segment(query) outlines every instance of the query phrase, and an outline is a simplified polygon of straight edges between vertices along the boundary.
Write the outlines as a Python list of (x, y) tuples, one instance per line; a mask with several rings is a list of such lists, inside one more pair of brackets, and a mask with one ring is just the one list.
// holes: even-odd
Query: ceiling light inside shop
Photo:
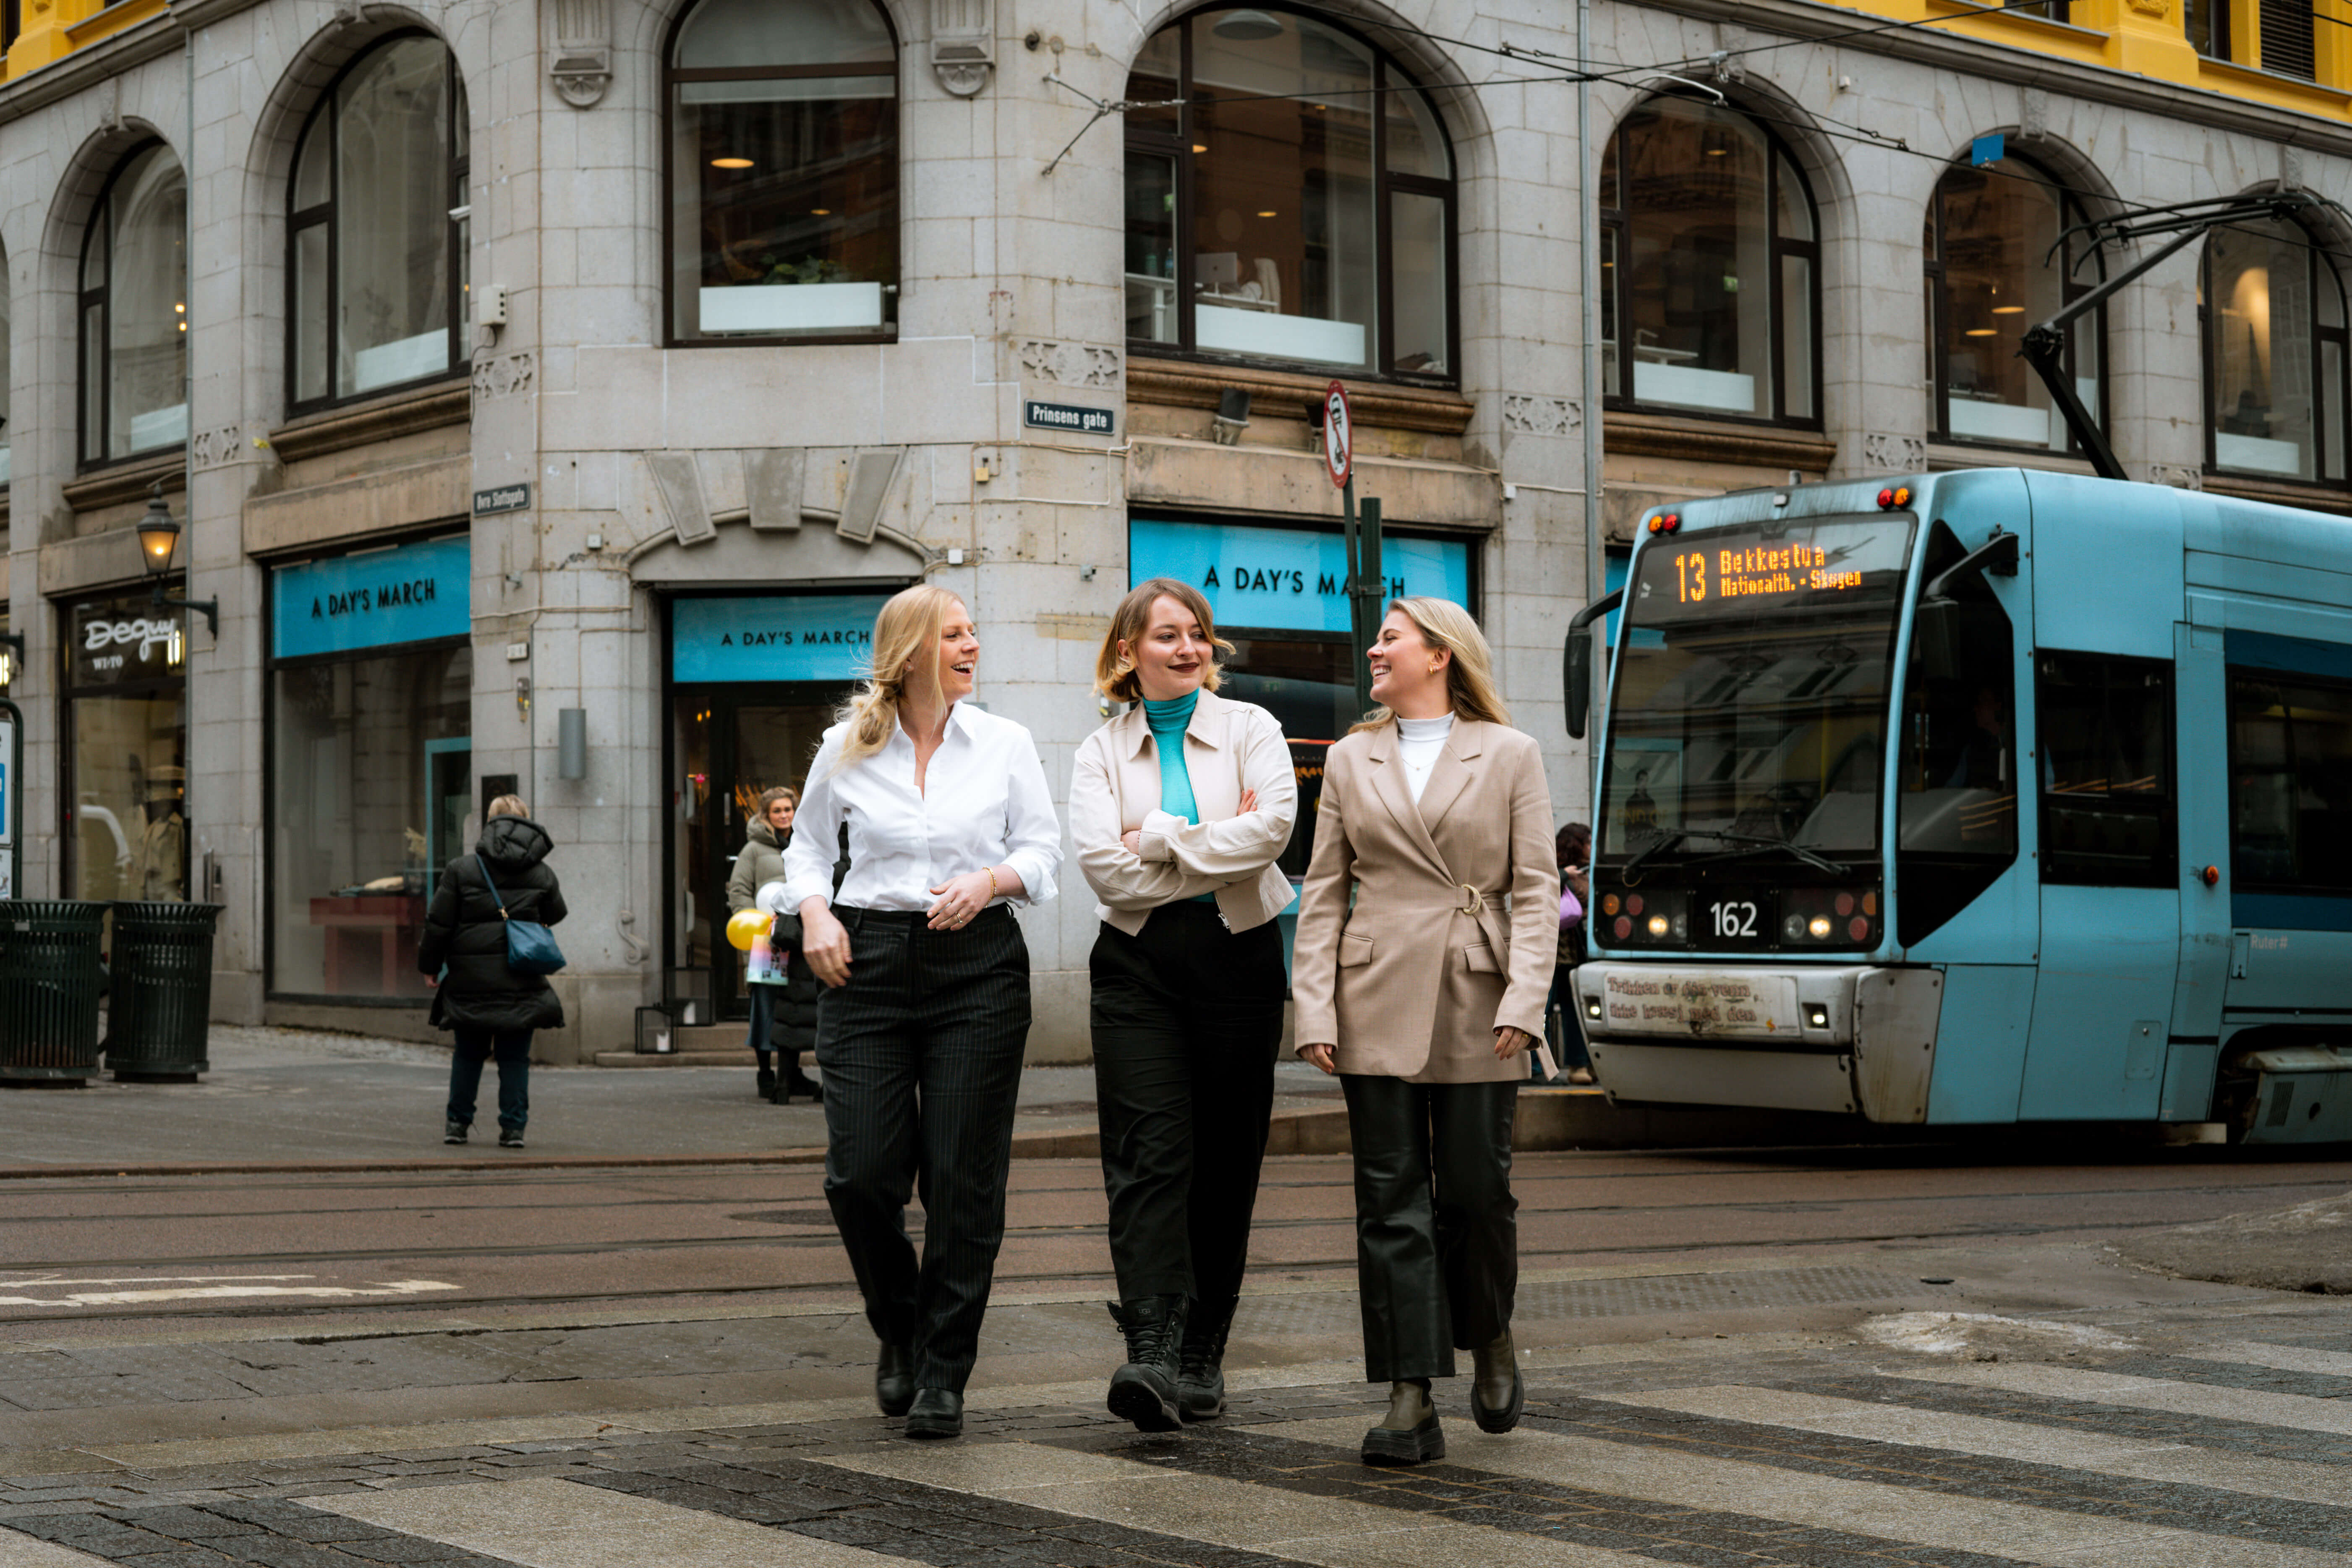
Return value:
[(2013, 305), (2003, 307), (1992, 307), (1990, 313), (1998, 315), (2023, 313), (2025, 307)]
[(710, 165), (715, 168), (732, 170), (743, 170), (754, 167), (754, 163), (751, 159), (737, 156), (729, 156), (713, 159)]
[(1971, 329), (1965, 330), (1964, 336), (1971, 338), (1988, 337), (1997, 335), (1997, 330), (1990, 327)]
[(1278, 216), (1278, 211), (1272, 209), (1257, 211), (1256, 216), (1260, 218), (1273, 218)]
[(832, 216), (833, 209), (811, 209), (811, 216)]
[(1205, 144), (1200, 143), (1192, 143), (1191, 150), (1194, 154), (1204, 154), (1208, 150)]
[(1218, 37), (1232, 41), (1260, 41), (1279, 36), (1284, 30), (1282, 21), (1263, 10), (1244, 9), (1230, 13), (1216, 22), (1210, 30)]

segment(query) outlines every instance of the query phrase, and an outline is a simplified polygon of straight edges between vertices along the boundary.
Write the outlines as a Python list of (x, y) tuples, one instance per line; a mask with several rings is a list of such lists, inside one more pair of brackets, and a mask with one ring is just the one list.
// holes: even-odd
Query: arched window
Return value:
[(1623, 121), (1607, 146), (1600, 184), (1604, 383), (1612, 404), (1817, 425), (1820, 343), (1817, 226), (1809, 188), (1793, 161), (1762, 125), (1734, 110), (1669, 95), (1648, 100)]
[(92, 213), (82, 251), (79, 302), (81, 383), (79, 452), (83, 465), (95, 465), (183, 444), (189, 433), (185, 397), (186, 195), (181, 165), (162, 142), (151, 142), (131, 153), (110, 177)]
[(898, 46), (887, 18), (869, 0), (704, 0), (682, 20), (669, 57), (669, 305), (673, 341), (870, 341), (895, 334), (899, 273)]
[(289, 402), (299, 410), (453, 375), (467, 365), (467, 106), (451, 53), (436, 37), (407, 33), (379, 43), (348, 67), (314, 109), (298, 146), (289, 196)]
[(1454, 381), (1454, 183), (1450, 144), (1432, 104), (1403, 72), (1360, 37), (1308, 16), (1265, 8), (1201, 11), (1169, 26), (1146, 43), (1125, 89), (1129, 100), (1162, 105), (1127, 112), (1125, 277), (1129, 338), (1137, 351), (1230, 356), (1437, 382)]
[(2200, 287), (2209, 409), (2209, 466), (2216, 471), (2339, 484), (2346, 479), (2347, 338), (2345, 300), (2336, 268), (2307, 231), (2290, 221), (2244, 223), (2215, 230), (2207, 243)]
[[(1928, 206), (1924, 237), (1930, 416), (1936, 438), (2065, 451), (2070, 435), (2042, 379), (2017, 353), (2024, 332), (2100, 281), (2102, 263), (2072, 245), (2061, 255), (2052, 250), (2063, 230), (2084, 217), (2078, 206), (2045, 172), (2013, 156), (1981, 166), (1954, 165), (1941, 177)], [(2095, 311), (2070, 331), (2067, 358), (2075, 393), (2102, 425), (2103, 311)]]

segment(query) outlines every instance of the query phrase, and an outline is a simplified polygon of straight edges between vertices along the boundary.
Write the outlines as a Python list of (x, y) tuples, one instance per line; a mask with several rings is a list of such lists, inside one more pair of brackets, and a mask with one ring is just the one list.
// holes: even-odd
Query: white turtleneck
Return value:
[(1420, 720), (1397, 719), (1399, 733), (1398, 756), (1405, 770), (1410, 795), (1417, 805), (1454, 723), (1454, 715), (1451, 711), (1438, 718)]

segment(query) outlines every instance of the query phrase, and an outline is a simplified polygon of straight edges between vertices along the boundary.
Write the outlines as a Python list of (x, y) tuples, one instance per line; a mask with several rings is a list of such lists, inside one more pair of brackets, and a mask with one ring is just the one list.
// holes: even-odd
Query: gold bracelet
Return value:
[(991, 885), (990, 900), (992, 901), (999, 894), (999, 887), (993, 865), (986, 868)]

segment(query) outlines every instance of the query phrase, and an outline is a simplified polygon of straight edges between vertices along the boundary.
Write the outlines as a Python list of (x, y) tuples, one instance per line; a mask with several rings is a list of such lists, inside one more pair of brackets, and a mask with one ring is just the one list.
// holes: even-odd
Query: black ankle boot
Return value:
[(1496, 1434), (1513, 1431), (1524, 1408), (1525, 1389), (1513, 1338), (1507, 1327), (1498, 1338), (1475, 1352), (1475, 1371), (1472, 1387), (1473, 1415), (1482, 1431)]
[(1439, 1415), (1430, 1398), (1428, 1378), (1399, 1380), (1392, 1384), (1390, 1408), (1382, 1422), (1366, 1433), (1360, 1447), (1360, 1458), (1368, 1465), (1410, 1466), (1444, 1458), (1445, 1447)]
[(822, 1103), (822, 1087), (809, 1078), (795, 1059), (788, 1059), (785, 1063), (773, 1097), (777, 1103), (788, 1103), (794, 1095), (802, 1096), (814, 1103)]
[(1179, 1398), (1180, 1415), (1184, 1421), (1206, 1421), (1222, 1415), (1225, 1404), (1222, 1361), (1237, 1300), (1230, 1298), (1213, 1305), (1194, 1302), (1190, 1306), (1180, 1353)]
[(773, 1069), (766, 1064), (767, 1058), (763, 1056), (757, 1070), (755, 1093), (763, 1100), (774, 1100), (777, 1084), (777, 1076)]
[(907, 1414), (916, 1395), (911, 1356), (907, 1348), (885, 1343), (879, 1347), (875, 1382), (877, 1405), (884, 1416), (898, 1417)]
[(1176, 1431), (1182, 1423), (1177, 1398), (1181, 1347), (1187, 1313), (1187, 1298), (1181, 1295), (1160, 1295), (1107, 1304), (1126, 1338), (1129, 1362), (1111, 1376), (1107, 1400), (1108, 1409), (1146, 1432)]

